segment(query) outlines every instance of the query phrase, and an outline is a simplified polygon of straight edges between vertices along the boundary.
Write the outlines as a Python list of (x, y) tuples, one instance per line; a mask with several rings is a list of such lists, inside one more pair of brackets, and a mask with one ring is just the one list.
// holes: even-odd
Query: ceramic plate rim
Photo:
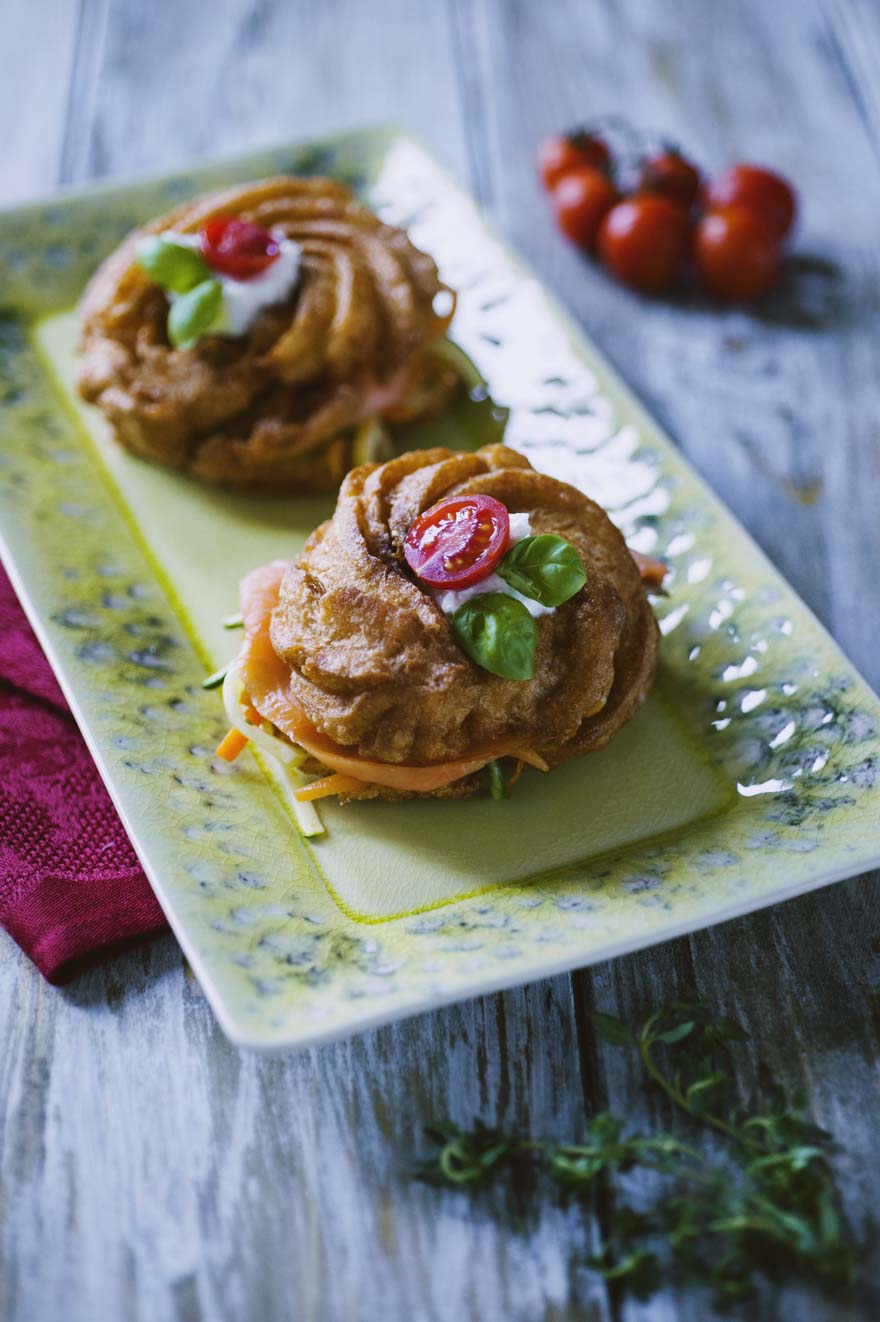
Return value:
[[(326, 1042), (447, 1004), (613, 958), (723, 922), (880, 866), (880, 841), (865, 841), (853, 854), (824, 866), (821, 850), (810, 863), (804, 854), (795, 879), (756, 895), (752, 893), (705, 913), (700, 910), (665, 926), (660, 935), (648, 925), (592, 951), (566, 947), (562, 953), (530, 957), (526, 973), (519, 966), (506, 973), (499, 965), (455, 981), (443, 990), (413, 988), (385, 1002), (352, 1001), (349, 1016), (326, 1024), (297, 1024), (294, 1013), (284, 1032), (267, 1032), (265, 1024), (250, 1030), (243, 1016), (228, 1005), (222, 984), (213, 976), (210, 956), (204, 955), (186, 919), (143, 846), (99, 739), (93, 730), (62, 656), (8, 544), (0, 529), (0, 556), (53, 669), (100, 773), (178, 941), (195, 972), (224, 1032), (239, 1047), (276, 1054)], [(748, 532), (679, 453), (676, 457), (700, 495), (720, 512), (724, 537), (732, 533), (745, 539), (763, 578), (783, 584), (783, 590), (804, 614), (830, 654), (876, 704), (876, 698), (823, 625), (778, 572)], [(661, 428), (553, 294), (540, 285), (549, 310), (622, 403), (639, 432), (672, 445)], [(97, 196), (124, 197), (130, 190), (155, 185), (189, 170), (186, 162), (164, 170), (127, 179), (101, 180), (42, 199), (0, 208), (0, 220), (32, 214), (49, 207), (64, 211)], [(242, 167), (259, 156), (313, 144), (284, 142), (265, 149), (201, 159), (190, 164), (196, 176), (211, 169)], [(372, 138), (387, 149), (397, 141), (414, 142), (412, 135), (389, 125), (337, 134), (328, 142), (345, 145)], [(481, 212), (479, 217), (492, 242), (510, 250)], [(511, 256), (521, 274), (535, 279), (516, 253)], [(314, 145), (327, 147), (328, 139)]]

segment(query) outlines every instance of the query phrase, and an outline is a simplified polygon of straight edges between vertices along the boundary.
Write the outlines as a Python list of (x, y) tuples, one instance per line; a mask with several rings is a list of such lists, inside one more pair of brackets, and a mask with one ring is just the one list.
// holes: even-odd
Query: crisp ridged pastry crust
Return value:
[[(490, 446), (470, 455), (441, 449), (409, 453), (380, 466), (364, 465), (350, 472), (343, 484), (334, 516), (314, 532), (299, 558), (285, 570), (271, 624), (271, 647), (290, 669), (290, 693), (319, 731), (368, 758), (395, 763), (427, 763), (454, 760), (481, 746), (512, 738), (537, 751), (551, 766), (603, 747), (642, 704), (655, 674), (659, 633), (640, 575), (619, 531), (600, 507), (576, 489), (533, 470), (525, 458), (504, 446)], [(472, 662), (457, 644), (450, 621), (406, 567), (402, 542), (419, 513), (447, 495), (488, 492), (514, 512), (527, 511), (533, 532), (566, 537), (582, 554), (587, 576), (585, 587), (553, 613), (540, 618), (535, 677), (527, 682), (496, 677)], [(481, 777), (472, 776), (440, 794), (477, 793)], [(393, 792), (365, 786), (364, 796), (399, 797)]]
[[(82, 300), (82, 360), (78, 382), (81, 395), (104, 410), (121, 444), (143, 457), (224, 485), (277, 489), (336, 487), (349, 464), (351, 432), (362, 422), (394, 408), (404, 395), (422, 350), (447, 327), (449, 316), (435, 313), (435, 298), (443, 289), (434, 260), (414, 247), (404, 232), (384, 224), (343, 185), (331, 180), (279, 177), (212, 194), (168, 213), (130, 235), (97, 271)], [(171, 230), (190, 235), (217, 215), (233, 215), (283, 233), (303, 248), (300, 284), (287, 302), (264, 310), (246, 336), (205, 336), (193, 350), (174, 350), (166, 339), (167, 298), (135, 261), (135, 248), (142, 236)]]

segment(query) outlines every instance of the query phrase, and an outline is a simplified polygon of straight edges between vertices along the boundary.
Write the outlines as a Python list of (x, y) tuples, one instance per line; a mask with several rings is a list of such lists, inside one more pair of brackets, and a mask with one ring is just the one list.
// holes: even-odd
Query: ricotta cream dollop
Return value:
[[(496, 592), (508, 595), (521, 602), (534, 618), (553, 613), (556, 608), (546, 606), (536, 600), (522, 595), (497, 574), (493, 572), (476, 583), (460, 590), (448, 589), (432, 589), (432, 594), (442, 612), (451, 617), (463, 603), (477, 595)], [(525, 512), (509, 513), (509, 546), (533, 534), (532, 533), (529, 515)]]
[[(221, 333), (235, 336), (245, 334), (251, 327), (263, 309), (285, 301), (297, 286), (300, 276), (302, 252), (300, 245), (284, 236), (282, 232), (273, 230), (272, 235), (279, 247), (279, 254), (264, 271), (247, 280), (238, 280), (212, 268), (211, 275), (220, 285), (222, 292), (222, 310), (217, 322), (210, 329), (210, 333)], [(200, 247), (198, 236), (169, 231), (162, 234), (163, 239), (198, 251)], [(177, 296), (169, 292), (170, 301), (174, 301)]]

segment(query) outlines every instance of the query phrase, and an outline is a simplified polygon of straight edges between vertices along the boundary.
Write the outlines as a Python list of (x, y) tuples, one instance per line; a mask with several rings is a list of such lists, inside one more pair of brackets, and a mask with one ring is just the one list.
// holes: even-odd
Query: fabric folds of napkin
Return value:
[(139, 940), (166, 930), (165, 917), (146, 879), (48, 663), (24, 615), (7, 576), (0, 567), (0, 923), (50, 982), (60, 983)]

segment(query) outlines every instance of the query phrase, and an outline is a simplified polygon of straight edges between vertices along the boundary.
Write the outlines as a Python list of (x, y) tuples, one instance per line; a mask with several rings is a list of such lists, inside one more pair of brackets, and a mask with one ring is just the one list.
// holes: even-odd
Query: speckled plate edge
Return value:
[[(392, 130), (373, 130), (306, 147), (287, 147), (150, 181), (101, 188), (0, 214), (0, 349), (0, 498), (3, 556), (165, 911), (227, 1034), (242, 1046), (281, 1050), (314, 1043), (444, 1003), (617, 955), (809, 890), (880, 863), (877, 828), (880, 707), (827, 635), (735, 522), (684, 463), (605, 362), (490, 231), (474, 207), (422, 149)], [(515, 886), (367, 930), (339, 913), (299, 853), (279, 878), (271, 847), (250, 837), (239, 796), (226, 787), (223, 767), (202, 765), (219, 726), (216, 711), (198, 689), (202, 660), (92, 459), (73, 438), (32, 352), (27, 322), (75, 300), (87, 272), (135, 218), (155, 213), (170, 200), (221, 182), (287, 168), (335, 173), (349, 180), (443, 260), (444, 274), (464, 292), (457, 336), (485, 368), (497, 396), (513, 406), (511, 438), (540, 464), (595, 489), (602, 454), (635, 477), (614, 514), (636, 545), (670, 555), (674, 593), (664, 609), (664, 669), (681, 688), (683, 715), (704, 738), (708, 755), (744, 794), (737, 811), (683, 829), (674, 840), (625, 851), (617, 859), (529, 887)], [(486, 346), (513, 353), (503, 342), (504, 305), (524, 302), (543, 345), (535, 370), (504, 392), (503, 367), (484, 360)], [(192, 767), (157, 750), (152, 760), (131, 755), (161, 712), (166, 739), (188, 742)], [(246, 800), (266, 813), (266, 838), (288, 826), (267, 786), (255, 779)], [(62, 540), (45, 535), (60, 513), (75, 534)], [(448, 232), (468, 234), (461, 251), (441, 252)], [(549, 382), (540, 362), (549, 357), (567, 370)], [(98, 609), (88, 587), (100, 579), (108, 584)], [(222, 813), (223, 833), (207, 830)]]

